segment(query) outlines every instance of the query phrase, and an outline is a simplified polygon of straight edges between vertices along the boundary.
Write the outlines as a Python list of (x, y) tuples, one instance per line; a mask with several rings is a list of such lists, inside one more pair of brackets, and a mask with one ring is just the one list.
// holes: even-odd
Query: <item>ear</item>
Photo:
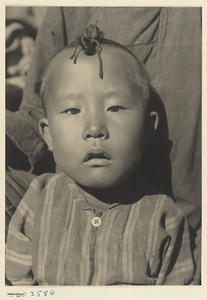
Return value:
[(159, 115), (156, 111), (152, 111), (147, 114), (146, 122), (145, 133), (145, 145), (149, 145), (156, 137), (156, 131), (158, 127), (159, 121)]
[(155, 130), (157, 130), (159, 123), (159, 116), (158, 112), (154, 111), (152, 111), (151, 113), (150, 111), (150, 116), (151, 122), (150, 120), (151, 126), (151, 128)]
[(51, 151), (53, 151), (53, 145), (50, 131), (48, 123), (48, 120), (46, 118), (42, 118), (41, 120), (40, 118), (39, 125), (39, 131), (42, 137), (47, 144), (48, 145), (48, 149)]

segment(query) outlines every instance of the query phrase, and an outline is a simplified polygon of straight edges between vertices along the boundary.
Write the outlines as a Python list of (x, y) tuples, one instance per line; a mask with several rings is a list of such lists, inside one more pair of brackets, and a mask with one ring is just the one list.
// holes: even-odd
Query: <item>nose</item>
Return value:
[(94, 116), (90, 116), (85, 124), (85, 127), (83, 133), (83, 139), (86, 140), (91, 138), (98, 139), (106, 139), (109, 137), (109, 133), (107, 129), (106, 125), (103, 119), (100, 115), (92, 115)]

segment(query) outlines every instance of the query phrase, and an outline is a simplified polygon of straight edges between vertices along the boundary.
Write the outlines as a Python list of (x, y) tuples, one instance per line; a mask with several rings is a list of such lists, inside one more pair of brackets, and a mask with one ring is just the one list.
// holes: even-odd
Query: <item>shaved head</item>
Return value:
[[(147, 106), (149, 95), (149, 80), (145, 70), (141, 62), (135, 57), (133, 53), (123, 46), (118, 44), (116, 45), (107, 44), (101, 44), (102, 51), (101, 52), (101, 56), (103, 67), (103, 79), (104, 77), (104, 68), (110, 68), (107, 57), (115, 58), (118, 64), (123, 65), (122, 71), (125, 72), (125, 67), (127, 63), (129, 65), (128, 72), (129, 79), (134, 81), (141, 90), (142, 94), (142, 100), (145, 107)], [(46, 112), (46, 101), (48, 93), (50, 86), (50, 79), (55, 70), (60, 63), (64, 62), (68, 62), (73, 64), (73, 60), (69, 58), (74, 54), (75, 48), (74, 46), (65, 48), (59, 52), (56, 56), (49, 61), (45, 68), (43, 72), (41, 84), (40, 94), (45, 112)], [(78, 56), (76, 64), (81, 64), (81, 61), (89, 60), (93, 63), (97, 63), (97, 79), (99, 76), (99, 60), (97, 55), (89, 56), (84, 53), (82, 50)], [(118, 73), (117, 76), (121, 76)]]

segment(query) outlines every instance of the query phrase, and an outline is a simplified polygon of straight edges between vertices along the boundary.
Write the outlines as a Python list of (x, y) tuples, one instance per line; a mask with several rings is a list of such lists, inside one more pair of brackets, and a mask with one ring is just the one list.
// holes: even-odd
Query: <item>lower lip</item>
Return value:
[(110, 160), (98, 158), (94, 158), (92, 159), (91, 159), (85, 162), (84, 164), (89, 165), (87, 166), (92, 166), (96, 167), (105, 166), (109, 165), (111, 162)]

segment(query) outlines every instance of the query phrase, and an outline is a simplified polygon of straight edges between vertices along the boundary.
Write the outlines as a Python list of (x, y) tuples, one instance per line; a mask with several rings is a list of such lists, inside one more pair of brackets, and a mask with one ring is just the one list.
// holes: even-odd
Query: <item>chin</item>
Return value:
[(95, 182), (91, 183), (87, 183), (83, 182), (84, 183), (78, 182), (77, 181), (75, 182), (82, 186), (90, 189), (105, 189), (113, 187), (113, 186), (117, 184), (111, 184), (100, 182), (102, 183), (96, 183), (98, 182), (94, 183)]
[(107, 178), (104, 180), (103, 176), (101, 179), (97, 180), (97, 178), (89, 180), (75, 180), (74, 178), (74, 181), (80, 185), (90, 189), (108, 189), (117, 186), (122, 183), (125, 179), (126, 178), (113, 179)]

